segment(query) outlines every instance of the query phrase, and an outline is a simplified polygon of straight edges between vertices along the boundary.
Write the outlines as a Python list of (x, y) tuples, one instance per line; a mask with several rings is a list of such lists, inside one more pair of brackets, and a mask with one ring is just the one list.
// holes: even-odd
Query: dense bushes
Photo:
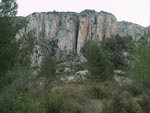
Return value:
[(36, 93), (40, 93), (37, 91), (38, 92), (34, 92), (35, 89), (32, 89), (32, 84), (34, 84), (35, 77), (32, 75), (32, 71), (28, 68), (23, 67), (19, 67), (12, 71), (9, 71), (6, 75), (8, 78), (7, 88), (6, 85), (1, 91), (3, 92), (0, 92), (0, 113), (65, 113), (63, 112), (70, 113), (77, 113), (76, 108), (68, 99), (65, 99), (65, 97), (63, 94), (55, 92), (47, 91), (46, 88), (42, 90), (43, 95), (42, 98), (38, 98), (37, 95), (39, 94), (33, 94)]
[(56, 68), (56, 63), (50, 55), (46, 55), (43, 59), (41, 66), (41, 68), (39, 74), (41, 76), (52, 79), (55, 78)]
[(115, 67), (116, 68), (120, 68), (124, 67), (128, 65), (129, 56), (129, 52), (131, 51), (133, 47), (132, 38), (130, 37), (124, 37), (117, 36), (110, 38), (106, 38), (102, 40), (101, 44), (102, 50), (106, 53), (107, 57), (108, 57)]
[(38, 102), (31, 97), (23, 95), (24, 96), (18, 95), (16, 96), (18, 97), (12, 96), (14, 97), (10, 96), (11, 94), (7, 95), (6, 97), (6, 95), (0, 98), (0, 106), (1, 104), (0, 112), (3, 113), (44, 113), (44, 107)]
[[(0, 3), (0, 79), (3, 79), (4, 73), (5, 73), (10, 69), (12, 68), (16, 60), (16, 55), (18, 48), (15, 38), (14, 38), (16, 34), (16, 31), (13, 29), (15, 29), (13, 25), (14, 24), (14, 20), (17, 10), (17, 4), (15, 0), (1, 0)], [(1, 86), (1, 82), (0, 84)]]
[(141, 101), (140, 99), (138, 102), (142, 108), (143, 112), (144, 113), (150, 113), (150, 97), (149, 92), (146, 96), (146, 93), (143, 97), (142, 95)]
[(149, 108), (150, 102), (150, 98), (149, 93), (145, 94), (139, 98), (137, 99), (130, 97), (125, 97), (116, 93), (112, 96), (111, 100), (109, 100), (105, 101), (102, 107), (102, 113), (150, 113), (150, 106)]
[(102, 113), (142, 113), (141, 107), (140, 107), (138, 103), (136, 103), (136, 101), (130, 98), (126, 98), (119, 96), (121, 95), (115, 94), (114, 94), (112, 98), (112, 100), (108, 101), (105, 103), (103, 105)]
[(56, 92), (52, 92), (48, 94), (45, 99), (47, 100), (44, 100), (44, 103), (45, 113), (77, 113), (77, 107), (74, 106), (74, 103), (70, 103), (72, 102), (68, 100), (70, 99), (65, 98), (65, 96), (59, 92), (60, 93)]
[(92, 86), (94, 87), (90, 87), (88, 90), (88, 92), (91, 98), (98, 99), (106, 99), (110, 97), (111, 96), (111, 92), (110, 91), (109, 92), (107, 88), (98, 86)]
[(131, 83), (133, 84), (126, 84), (122, 85), (122, 90), (126, 91), (130, 93), (135, 96), (142, 94), (143, 90), (142, 86), (139, 84), (135, 82)]
[(29, 92), (29, 84), (32, 80), (33, 83), (32, 75), (32, 71), (28, 68), (24, 67), (18, 67), (14, 69), (13, 70), (6, 73), (7, 81), (7, 85), (1, 89), (3, 91), (0, 94), (0, 112), (3, 113), (43, 113), (43, 109), (39, 102), (33, 97), (31, 95)]
[(35, 38), (34, 33), (35, 35), (35, 30), (32, 30), (26, 34), (24, 34), (22, 38), (18, 40), (19, 49), (17, 59), (17, 63), (21, 66), (26, 66), (30, 67), (31, 65), (31, 55), (33, 52), (34, 45), (35, 41)]
[(130, 72), (131, 76), (135, 81), (136, 79), (136, 82), (141, 84), (142, 85), (146, 88), (150, 88), (150, 59), (149, 61), (150, 57), (150, 42), (146, 39), (144, 40), (143, 40), (137, 43), (136, 46), (135, 53), (133, 55), (132, 61), (130, 67)]
[(110, 61), (109, 61), (104, 53), (98, 45), (96, 41), (90, 40), (92, 41), (88, 41), (84, 46), (81, 51), (86, 59), (87, 59), (87, 65), (86, 65), (88, 70), (90, 71), (92, 75), (91, 77), (94, 78), (100, 79), (102, 80), (111, 78), (113, 75), (113, 67)]

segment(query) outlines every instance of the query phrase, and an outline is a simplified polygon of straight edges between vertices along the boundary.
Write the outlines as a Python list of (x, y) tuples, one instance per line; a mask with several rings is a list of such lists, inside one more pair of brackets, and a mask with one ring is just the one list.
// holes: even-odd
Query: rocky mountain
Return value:
[[(121, 36), (122, 37), (126, 36), (130, 36), (135, 40), (137, 40), (143, 37), (145, 32), (146, 28), (143, 27), (139, 25), (128, 22), (122, 21), (123, 22), (118, 22), (116, 18), (113, 14), (105, 12), (104, 11), (98, 12), (91, 10), (85, 10), (80, 13), (70, 12), (52, 12), (44, 13), (46, 12), (40, 13), (34, 13), (26, 17), (27, 21), (27, 25), (23, 28), (19, 30), (18, 34), (16, 36), (17, 39), (22, 39), (27, 34), (31, 32), (34, 38), (35, 36), (33, 52), (31, 58), (32, 56), (32, 66), (39, 65), (40, 65), (42, 57), (45, 53), (45, 52), (49, 52), (53, 54), (57, 59), (62, 59), (65, 55), (76, 54), (80, 55), (80, 51), (84, 44), (87, 40), (95, 40), (99, 42), (100, 41), (104, 38), (111, 38), (117, 35)], [(25, 40), (27, 39), (26, 37)]]

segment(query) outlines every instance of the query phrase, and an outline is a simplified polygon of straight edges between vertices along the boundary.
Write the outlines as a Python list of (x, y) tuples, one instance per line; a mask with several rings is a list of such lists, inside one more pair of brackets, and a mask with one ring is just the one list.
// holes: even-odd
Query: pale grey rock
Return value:
[(42, 61), (43, 56), (48, 53), (55, 57), (57, 60), (61, 60), (65, 58), (66, 55), (72, 55), (76, 54), (81, 55), (81, 49), (88, 40), (95, 40), (99, 42), (104, 38), (111, 38), (117, 35), (121, 36), (122, 37), (126, 36), (130, 36), (134, 39), (137, 40), (141, 39), (144, 35), (145, 31), (145, 28), (139, 25), (127, 22), (117, 22), (117, 20), (113, 14), (105, 12), (104, 11), (98, 12), (91, 10), (85, 10), (80, 13), (68, 12), (60, 12), (38, 13), (34, 13), (26, 17), (28, 22), (26, 26), (26, 27), (23, 28), (19, 30), (19, 31), (16, 35), (17, 40), (21, 39), (22, 38), (24, 34), (26, 34), (31, 31), (34, 31), (35, 43), (34, 47), (33, 52), (31, 55), (32, 67), (38, 66), (39, 68)]
[(75, 76), (78, 81), (86, 80), (87, 78), (88, 73), (89, 75), (89, 71), (87, 70), (83, 70), (76, 72)]
[(76, 82), (83, 81), (87, 79), (86, 75), (90, 74), (89, 73), (89, 71), (87, 70), (84, 70), (76, 72), (76, 74), (74, 75), (62, 77), (60, 77), (60, 81), (63, 82)]
[(90, 72), (87, 70), (84, 70), (76, 72), (76, 74), (74, 75), (78, 76), (79, 75), (84, 76), (88, 74)]
[(118, 22), (118, 28), (117, 32), (118, 30), (118, 35), (122, 37), (131, 36), (134, 40), (138, 40), (144, 37), (145, 29), (145, 28), (139, 25), (128, 22), (122, 21), (123, 22)]
[(117, 33), (117, 21), (114, 15), (113, 15), (109, 13), (103, 12), (103, 11), (98, 13), (93, 11), (92, 12), (88, 11), (83, 11), (85, 12), (81, 12), (79, 18), (79, 30), (77, 40), (78, 38), (77, 45), (77, 52), (80, 56), (80, 50), (83, 46), (88, 40), (95, 40), (99, 42), (104, 38), (110, 38), (116, 35)]
[(132, 81), (129, 77), (127, 77), (125, 72), (121, 70), (114, 70), (115, 75), (114, 76), (115, 81), (120, 85), (118, 86), (131, 85), (133, 83), (133, 79)]
[(67, 76), (66, 79), (67, 82), (75, 82), (76, 81), (76, 77), (74, 76)]
[(70, 68), (64, 68), (64, 73), (70, 73), (71, 72)]
[(75, 76), (68, 76), (64, 77), (60, 77), (59, 81), (60, 80), (62, 82), (76, 82), (76, 80)]
[(80, 61), (79, 59), (80, 65), (82, 63), (86, 63), (87, 61), (87, 59), (82, 55), (80, 55)]
[(103, 38), (110, 38), (114, 36), (116, 36), (117, 32), (117, 21), (114, 15), (113, 15), (109, 13), (108, 13), (101, 11), (103, 12), (100, 12), (97, 16), (97, 37), (100, 42)]

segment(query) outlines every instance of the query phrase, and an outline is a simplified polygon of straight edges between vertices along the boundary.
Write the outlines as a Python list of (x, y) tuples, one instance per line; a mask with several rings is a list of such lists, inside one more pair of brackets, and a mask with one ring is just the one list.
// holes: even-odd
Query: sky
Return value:
[(150, 25), (150, 0), (17, 0), (18, 6), (18, 16), (26, 16), (34, 12), (43, 12), (58, 11), (67, 11), (80, 12), (86, 9), (89, 9), (94, 10), (99, 12), (103, 10), (104, 11), (114, 14), (118, 21), (122, 21), (122, 20), (131, 22), (145, 26), (145, 27)]

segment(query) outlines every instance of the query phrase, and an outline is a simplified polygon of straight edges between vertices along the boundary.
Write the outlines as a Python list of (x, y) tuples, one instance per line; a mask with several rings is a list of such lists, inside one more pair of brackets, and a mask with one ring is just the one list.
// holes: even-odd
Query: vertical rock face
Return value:
[(61, 15), (60, 20), (61, 18), (60, 23), (60, 25), (58, 30), (57, 31), (57, 36), (54, 38), (58, 39), (58, 46), (61, 51), (65, 52), (65, 54), (69, 54), (71, 52), (75, 52), (76, 44), (76, 40), (77, 28), (77, 24), (78, 18), (77, 20), (77, 15), (72, 13), (65, 13)]
[(91, 39), (95, 40), (99, 42), (100, 41), (104, 38), (109, 38), (115, 36), (117, 33), (117, 21), (115, 17), (111, 14), (110, 13), (102, 12), (96, 13), (98, 12), (92, 11), (87, 10), (82, 12), (81, 11), (79, 18), (79, 30), (77, 40), (78, 38), (77, 46), (77, 50), (78, 54), (80, 54), (80, 50), (81, 48), (87, 40), (91, 40)]
[(17, 39), (23, 38), (24, 34), (26, 34), (31, 31), (34, 31), (33, 36), (34, 34), (35, 39), (33, 52), (31, 56), (32, 58), (32, 64), (33, 66), (40, 65), (42, 57), (45, 53), (50, 53), (54, 55), (57, 59), (61, 59), (63, 56), (72, 54), (73, 53), (78, 53), (80, 56), (80, 50), (83, 46), (88, 40), (95, 40), (99, 42), (104, 38), (110, 38), (115, 36), (118, 35), (122, 37), (127, 36), (132, 36), (134, 40), (135, 39), (139, 39), (144, 36), (144, 34), (145, 28), (135, 24), (127, 22), (117, 22), (115, 16), (109, 13), (101, 11), (102, 12), (97, 12), (90, 10), (86, 10), (80, 13), (68, 12), (60, 12), (38, 13), (34, 13), (26, 17), (28, 21), (26, 27), (22, 28), (16, 36)]
[(78, 38), (77, 43), (77, 53), (80, 54), (80, 50), (82, 46), (83, 46), (86, 41), (92, 38), (92, 33), (96, 31), (91, 29), (94, 27), (95, 23), (95, 19), (96, 13), (92, 11), (84, 11), (80, 13), (79, 18), (79, 22), (78, 35), (77, 40)]
[(97, 17), (97, 32), (98, 36), (100, 39), (101, 41), (103, 37), (108, 38), (112, 37), (116, 35), (117, 35), (117, 21), (114, 15), (113, 15), (109, 13), (104, 12), (100, 12)]
[[(17, 39), (23, 38), (23, 35), (33, 30), (34, 32), (33, 36), (36, 37), (35, 40), (34, 46), (33, 53), (31, 56), (32, 61), (32, 65), (33, 67), (38, 65), (39, 66), (42, 60), (41, 60), (43, 55), (46, 53), (50, 53), (57, 57), (57, 59), (64, 56), (65, 53), (65, 55), (70, 54), (76, 51), (75, 49), (76, 47), (76, 38), (77, 30), (78, 14), (74, 13), (60, 13), (55, 12), (51, 13), (35, 13), (27, 17), (28, 23), (25, 28), (21, 29), (17, 35), (16, 36)], [(54, 46), (55, 44), (55, 48)], [(53, 52), (55, 53), (52, 53)], [(37, 57), (38, 56), (40, 57)]]

